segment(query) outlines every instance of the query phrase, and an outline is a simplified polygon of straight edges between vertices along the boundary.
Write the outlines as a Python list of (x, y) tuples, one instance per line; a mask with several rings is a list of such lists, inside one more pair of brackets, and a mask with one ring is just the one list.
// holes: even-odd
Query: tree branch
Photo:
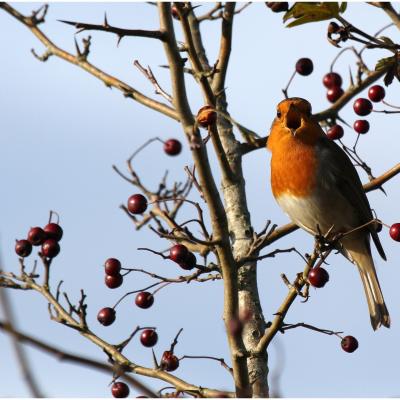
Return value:
[[(228, 339), (231, 355), (237, 396), (246, 397), (250, 396), (246, 359), (246, 353), (242, 339), (239, 335), (234, 335), (229, 329), (229, 323), (238, 313), (237, 280), (237, 270), (230, 247), (229, 236), (225, 211), (217, 188), (211, 170), (205, 146), (200, 139), (199, 145), (192, 150), (201, 188), (209, 208), (213, 232), (213, 239), (221, 243), (215, 246), (224, 281), (224, 318), (227, 330)], [(193, 137), (198, 140), (199, 134), (188, 103), (184, 79), (183, 63), (177, 47), (171, 16), (170, 3), (158, 3), (161, 31), (166, 31), (168, 39), (164, 43), (164, 47), (167, 57), (171, 76), (174, 105), (179, 114), (182, 126), (189, 140)]]
[(106, 14), (102, 25), (76, 22), (72, 21), (60, 20), (58, 21), (73, 26), (79, 31), (77, 33), (90, 30), (101, 31), (112, 33), (118, 35), (118, 44), (122, 38), (126, 36), (135, 37), (142, 37), (149, 38), (158, 39), (162, 41), (165, 40), (165, 35), (161, 32), (157, 30), (148, 30), (132, 29), (128, 29), (120, 28), (109, 25), (107, 19)]
[[(114, 373), (116, 370), (115, 366), (108, 364), (102, 363), (93, 359), (73, 354), (51, 345), (43, 341), (21, 332), (12, 327), (11, 325), (3, 321), (0, 321), (0, 328), (1, 330), (10, 334), (16, 338), (21, 343), (26, 343), (31, 345), (56, 357), (61, 361), (67, 361), (75, 363), (101, 371)], [(124, 379), (143, 393), (151, 397), (156, 397), (156, 394), (152, 390), (136, 379), (128, 375), (124, 375)]]
[(83, 69), (103, 82), (109, 87), (113, 87), (121, 91), (125, 96), (133, 99), (141, 104), (176, 120), (179, 120), (177, 112), (169, 106), (152, 99), (144, 95), (126, 83), (106, 73), (84, 59), (78, 56), (75, 56), (65, 51), (58, 47), (38, 28), (36, 23), (32, 19), (32, 17), (27, 17), (21, 14), (7, 3), (0, 3), (0, 7), (15, 18), (29, 29), (43, 44), (46, 48), (48, 55), (54, 55), (62, 59)]

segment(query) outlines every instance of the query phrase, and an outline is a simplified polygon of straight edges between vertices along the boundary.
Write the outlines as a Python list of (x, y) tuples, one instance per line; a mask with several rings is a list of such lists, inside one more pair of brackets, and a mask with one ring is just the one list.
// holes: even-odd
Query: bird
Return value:
[(347, 259), (357, 266), (364, 288), (369, 310), (372, 328), (375, 330), (382, 326), (390, 328), (390, 317), (382, 293), (371, 252), (370, 240), (371, 236), (381, 258), (387, 259), (377, 233), (378, 224), (374, 220), (370, 205), (357, 172), (350, 159), (341, 147), (327, 137), (318, 122), (313, 116), (310, 102), (300, 97), (292, 97), (281, 101), (277, 106), (277, 112), (272, 124), (270, 133), (267, 140), (267, 147), (271, 153), (271, 184), (272, 192), (278, 204), (296, 225), (315, 236), (330, 231), (332, 235), (344, 234), (338, 241), (337, 248)]

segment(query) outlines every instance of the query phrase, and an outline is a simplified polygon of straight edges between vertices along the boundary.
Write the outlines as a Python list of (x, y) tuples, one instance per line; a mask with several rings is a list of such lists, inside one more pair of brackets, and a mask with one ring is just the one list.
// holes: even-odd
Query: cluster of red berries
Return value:
[(117, 288), (122, 285), (123, 281), (123, 277), (120, 272), (121, 270), (121, 264), (119, 260), (114, 258), (111, 258), (107, 259), (104, 266), (105, 274), (105, 283), (108, 288), (113, 289)]
[(187, 247), (181, 244), (176, 244), (170, 248), (170, 252), (169, 257), (172, 261), (176, 262), (182, 269), (186, 270), (190, 270), (196, 267), (197, 263), (196, 257), (193, 253), (189, 251)]
[(40, 227), (34, 227), (29, 230), (27, 237), (27, 239), (18, 240), (16, 241), (15, 250), (16, 254), (22, 257), (26, 257), (30, 255), (32, 251), (32, 246), (41, 246), (41, 254), (45, 257), (50, 258), (54, 258), (59, 254), (60, 250), (59, 242), (63, 235), (63, 230), (59, 224), (55, 223), (48, 223), (43, 229)]
[(329, 102), (333, 103), (337, 101), (343, 94), (344, 92), (342, 88), (342, 79), (340, 75), (338, 73), (334, 72), (328, 72), (323, 78), (323, 84), (328, 90), (326, 95)]
[[(363, 98), (358, 98), (353, 104), (353, 109), (356, 114), (362, 116), (368, 115), (372, 112), (373, 106), (371, 102), (379, 102), (383, 100), (385, 96), (385, 89), (379, 85), (375, 85), (369, 88), (368, 95), (369, 99)], [(368, 132), (370, 127), (368, 120), (360, 120), (355, 120), (353, 127), (356, 132), (360, 134), (364, 134)]]
[[(367, 116), (372, 112), (373, 106), (371, 102), (379, 102), (383, 100), (385, 96), (385, 89), (379, 85), (375, 85), (369, 88), (368, 95), (369, 99), (365, 98), (359, 98), (354, 101), (353, 105), (353, 109), (356, 114), (360, 116)], [(340, 87), (342, 81), (340, 75), (332, 72), (324, 76), (323, 82), (326, 87), (330, 87), (329, 85), (335, 85), (331, 88), (337, 88), (334, 90), (339, 91), (338, 86), (343, 94), (343, 91)], [(337, 140), (343, 137), (344, 133), (343, 127), (341, 125), (335, 124), (326, 133), (327, 137), (332, 140)], [(370, 128), (370, 125), (368, 121), (364, 119), (359, 119), (354, 122), (353, 127), (358, 134), (364, 134), (368, 132)], [(337, 99), (334, 95), (332, 98), (332, 102), (337, 100), (341, 95)], [(331, 101), (329, 97), (329, 90), (328, 93), (328, 99)]]

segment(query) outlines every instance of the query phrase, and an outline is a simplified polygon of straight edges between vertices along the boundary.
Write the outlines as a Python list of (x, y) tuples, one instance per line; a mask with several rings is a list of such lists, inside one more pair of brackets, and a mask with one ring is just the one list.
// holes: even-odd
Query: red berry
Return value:
[(298, 73), (303, 76), (307, 76), (311, 74), (313, 71), (313, 63), (311, 59), (307, 58), (300, 58), (296, 63), (295, 68), (297, 73)]
[(400, 223), (394, 223), (390, 228), (389, 233), (392, 239), (398, 242), (400, 242)]
[(329, 88), (327, 92), (327, 99), (332, 103), (336, 102), (343, 94), (344, 92), (342, 88), (338, 86), (334, 86), (330, 88)]
[(341, 340), (341, 346), (343, 350), (349, 353), (351, 353), (355, 351), (358, 347), (358, 342), (356, 338), (350, 335), (345, 337)]
[(289, 5), (288, 2), (266, 2), (267, 7), (271, 9), (272, 11), (276, 13), (281, 12), (285, 12), (289, 9)]
[(327, 73), (323, 78), (323, 84), (325, 87), (329, 89), (335, 87), (341, 87), (342, 85), (342, 79), (340, 75), (338, 73), (334, 72), (329, 72), (331, 73)]
[(47, 236), (47, 238), (57, 240), (55, 241), (60, 241), (63, 235), (63, 230), (60, 225), (59, 225), (55, 223), (50, 223), (46, 225), (43, 230), (44, 230)]
[(368, 99), (364, 98), (359, 98), (354, 102), (353, 107), (353, 109), (356, 114), (361, 116), (365, 116), (371, 113), (372, 109), (372, 104)]
[(24, 240), (20, 240), (16, 241), (15, 250), (16, 254), (20, 256), (21, 257), (26, 257), (30, 255), (32, 250), (32, 245), (28, 240), (22, 239)]
[(171, 8), (171, 13), (174, 19), (179, 20), (180, 20), (179, 14), (177, 9), (176, 6), (173, 5)]
[(165, 370), (169, 372), (175, 371), (179, 366), (179, 359), (170, 351), (164, 351), (164, 352), (161, 359), (161, 369)]
[(196, 118), (199, 125), (206, 128), (207, 127), (211, 125), (216, 122), (217, 115), (212, 106), (207, 105), (202, 107), (201, 107), (198, 113)]
[(179, 263), (183, 263), (187, 259), (189, 252), (186, 246), (185, 246), (181, 244), (177, 244), (170, 248), (170, 256), (169, 254), (170, 259), (174, 261), (179, 264)]
[(197, 263), (196, 257), (195, 256), (192, 252), (188, 252), (188, 254), (185, 260), (184, 261), (179, 263), (179, 265), (182, 269), (189, 270), (190, 270), (196, 267)]
[(373, 85), (375, 86), (370, 87), (368, 91), (368, 96), (371, 101), (375, 102), (379, 102), (383, 100), (385, 96), (385, 90), (382, 86), (378, 85)]
[(108, 288), (112, 289), (117, 288), (122, 285), (123, 281), (123, 278), (121, 274), (120, 274), (112, 276), (113, 275), (105, 275), (105, 283)]
[(356, 132), (360, 134), (364, 134), (368, 132), (370, 127), (369, 122), (366, 120), (356, 120), (354, 123), (353, 127)]
[(142, 292), (138, 293), (135, 299), (135, 304), (139, 307), (145, 309), (149, 308), (153, 305), (154, 301), (154, 299), (153, 295), (149, 292)]
[(158, 340), (158, 336), (155, 330), (151, 329), (146, 329), (145, 331), (144, 329), (140, 336), (140, 340), (143, 346), (148, 347), (152, 347), (156, 344)]
[(34, 227), (30, 229), (28, 233), (27, 239), (32, 245), (36, 246), (40, 245), (44, 242), (46, 238), (46, 234), (44, 230), (42, 228), (38, 227)]
[(127, 203), (127, 207), (129, 211), (133, 214), (142, 214), (147, 208), (147, 199), (141, 194), (135, 194), (131, 196), (130, 196)]
[(182, 145), (180, 141), (176, 139), (169, 139), (165, 142), (164, 143), (164, 152), (169, 155), (172, 156), (179, 155), (182, 149)]
[(329, 275), (327, 271), (322, 267), (312, 268), (308, 275), (308, 279), (311, 285), (317, 288), (320, 288), (324, 286), (329, 280)]
[(42, 245), (42, 252), (43, 256), (50, 258), (54, 258), (55, 257), (59, 254), (60, 250), (60, 246), (58, 242), (54, 239), (47, 239)]
[(336, 125), (333, 126), (327, 131), (326, 136), (331, 140), (337, 140), (343, 137), (344, 133), (344, 131), (342, 126), (336, 124)]
[(111, 325), (115, 320), (116, 318), (116, 313), (114, 309), (109, 307), (105, 307), (107, 308), (103, 308), (98, 312), (97, 319), (102, 325), (107, 326)]
[(106, 275), (116, 276), (120, 274), (121, 266), (121, 264), (119, 260), (114, 258), (110, 258), (106, 260), (105, 265), (105, 271)]
[(112, 385), (111, 392), (113, 397), (116, 398), (124, 398), (128, 397), (130, 391), (128, 386), (123, 382), (116, 382)]

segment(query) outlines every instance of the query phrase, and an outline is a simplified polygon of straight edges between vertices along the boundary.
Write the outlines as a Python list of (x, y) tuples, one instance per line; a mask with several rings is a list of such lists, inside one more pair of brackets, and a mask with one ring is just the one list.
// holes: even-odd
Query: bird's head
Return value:
[[(318, 122), (313, 119), (311, 104), (305, 99), (295, 97), (282, 100), (277, 106), (277, 113), (272, 125), (271, 132), (268, 142), (277, 141), (285, 138), (289, 140), (296, 139), (305, 142), (313, 142), (323, 134)], [(271, 148), (270, 143), (267, 147)]]

